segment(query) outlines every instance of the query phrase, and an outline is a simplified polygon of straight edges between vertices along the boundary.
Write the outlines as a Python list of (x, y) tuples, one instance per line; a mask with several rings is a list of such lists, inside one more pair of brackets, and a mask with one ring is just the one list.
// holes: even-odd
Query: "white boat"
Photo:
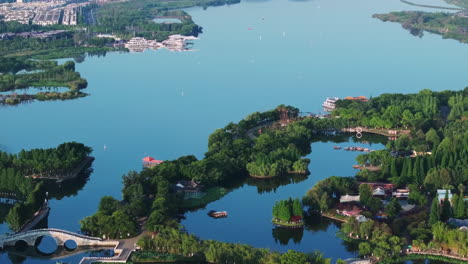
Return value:
[(340, 99), (337, 97), (327, 97), (327, 98), (322, 105), (325, 111), (331, 111), (335, 109), (336, 105), (335, 106), (336, 102)]

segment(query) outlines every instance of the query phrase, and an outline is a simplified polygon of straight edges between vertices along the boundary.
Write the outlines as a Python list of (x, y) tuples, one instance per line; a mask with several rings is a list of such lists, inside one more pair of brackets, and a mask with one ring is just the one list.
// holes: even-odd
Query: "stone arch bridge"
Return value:
[(35, 246), (36, 240), (44, 236), (50, 236), (56, 240), (57, 246), (61, 246), (65, 247), (65, 242), (70, 240), (74, 241), (78, 247), (82, 246), (97, 247), (113, 247), (117, 246), (120, 242), (113, 240), (103, 240), (100, 238), (83, 235), (64, 230), (47, 228), (49, 229), (39, 229), (18, 233), (11, 235), (0, 237), (0, 248), (2, 249), (8, 246), (15, 246), (16, 242), (22, 241), (26, 242), (30, 246)]

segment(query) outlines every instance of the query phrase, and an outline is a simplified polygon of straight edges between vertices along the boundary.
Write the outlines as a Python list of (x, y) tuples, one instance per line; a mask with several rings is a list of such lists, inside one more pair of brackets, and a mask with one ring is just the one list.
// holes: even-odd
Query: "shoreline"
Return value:
[(452, 7), (446, 7), (430, 5), (420, 4), (415, 3), (405, 0), (400, 0), (400, 2), (410, 5), (415, 6), (428, 8), (439, 9), (449, 10), (460, 11), (464, 11), (467, 9)]
[(324, 213), (319, 214), (323, 217), (324, 217), (334, 220), (344, 223), (348, 222), (346, 221), (348, 220), (337, 218), (339, 217), (337, 217)]
[[(268, 179), (280, 177), (284, 177), (282, 176), (265, 176), (255, 175), (249, 174), (249, 177), (257, 179)], [(283, 176), (292, 175), (307, 175), (308, 173), (308, 171), (302, 172), (292, 171), (290, 171), (286, 173), (288, 174)]]

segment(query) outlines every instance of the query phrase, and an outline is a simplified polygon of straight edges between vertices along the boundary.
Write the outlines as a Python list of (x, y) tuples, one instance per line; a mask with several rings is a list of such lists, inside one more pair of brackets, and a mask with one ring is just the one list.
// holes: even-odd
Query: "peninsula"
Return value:
[(440, 35), (445, 39), (454, 39), (464, 43), (468, 43), (468, 8), (468, 0), (446, 0), (446, 2), (459, 6), (459, 8), (453, 7), (441, 7), (410, 2), (405, 0), (400, 1), (413, 6), (417, 6), (442, 10), (454, 10), (458, 12), (439, 12), (408, 11), (394, 12), (386, 14), (375, 14), (372, 16), (385, 22), (396, 22), (401, 24), (403, 28), (408, 30), (414, 36), (422, 37), (425, 31)]

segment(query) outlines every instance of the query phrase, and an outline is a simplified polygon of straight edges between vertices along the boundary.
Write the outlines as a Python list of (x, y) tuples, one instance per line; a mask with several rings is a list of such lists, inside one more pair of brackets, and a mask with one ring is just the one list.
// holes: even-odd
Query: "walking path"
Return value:
[(320, 214), (324, 217), (325, 217), (338, 221), (345, 223), (348, 221), (345, 219), (339, 218), (329, 214), (324, 213)]
[(111, 257), (84, 257), (78, 264), (90, 264), (98, 262), (107, 263), (126, 263), (132, 254), (135, 250), (136, 244), (142, 236), (147, 235), (147, 230), (138, 235), (138, 236), (126, 239), (120, 240), (118, 244), (114, 249), (115, 256)]
[(437, 256), (441, 256), (445, 257), (459, 260), (468, 261), (468, 257), (464, 257), (454, 254), (449, 253), (445, 253), (441, 251), (431, 250), (427, 250), (429, 251), (410, 251), (405, 254), (409, 255), (413, 254), (420, 255), (428, 255)]
[(28, 222), (23, 225), (17, 233), (27, 232), (27, 231), (31, 230), (40, 222), (45, 218), (47, 217), (50, 211), (50, 208), (47, 201), (45, 201), (45, 202), (41, 207)]

